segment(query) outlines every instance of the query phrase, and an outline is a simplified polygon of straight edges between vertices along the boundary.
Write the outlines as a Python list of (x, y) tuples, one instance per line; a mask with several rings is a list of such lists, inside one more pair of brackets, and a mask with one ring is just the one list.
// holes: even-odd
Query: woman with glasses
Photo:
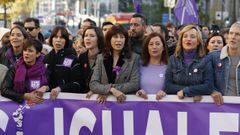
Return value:
[(210, 95), (213, 91), (213, 70), (211, 65), (209, 61), (204, 58), (205, 52), (203, 44), (201, 31), (194, 25), (187, 25), (180, 30), (179, 34), (179, 38), (175, 52), (170, 58), (166, 72), (165, 81), (165, 89), (167, 94), (177, 94), (178, 98), (182, 99), (185, 97), (193, 97), (194, 101), (201, 101), (201, 95)]
[(51, 99), (56, 99), (58, 95), (60, 92), (79, 93), (84, 89), (83, 74), (81, 70), (79, 62), (75, 51), (69, 44), (69, 36), (68, 32), (65, 27), (61, 26), (56, 26), (53, 30), (50, 37), (49, 42), (50, 44), (53, 48), (51, 52), (45, 56), (45, 60), (44, 61), (47, 65), (47, 69), (49, 81), (49, 86), (51, 90), (51, 96), (50, 94)]
[(2, 96), (9, 98), (16, 102), (20, 103), (24, 101), (25, 100), (29, 103), (39, 103), (43, 102), (43, 93), (49, 89), (47, 85), (48, 84), (46, 74), (46, 68), (44, 63), (43, 62), (44, 57), (41, 53), (42, 47), (42, 43), (39, 41), (35, 39), (27, 39), (23, 44), (23, 57), (21, 57), (18, 61), (16, 65), (16, 67), (11, 67), (8, 72), (4, 81), (1, 89), (2, 91)]
[(116, 98), (118, 102), (122, 102), (126, 100), (126, 94), (134, 93), (138, 90), (139, 86), (139, 70), (138, 66), (139, 60), (139, 56), (131, 52), (128, 43), (128, 34), (126, 30), (120, 25), (113, 25), (106, 35), (106, 46), (103, 53), (98, 55), (89, 86), (91, 91), (97, 94), (104, 95), (98, 97), (98, 102), (103, 104), (106, 100), (107, 95), (111, 94)]

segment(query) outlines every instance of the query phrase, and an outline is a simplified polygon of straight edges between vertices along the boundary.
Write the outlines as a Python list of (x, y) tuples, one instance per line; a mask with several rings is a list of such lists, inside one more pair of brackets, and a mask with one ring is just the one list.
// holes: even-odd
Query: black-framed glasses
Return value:
[(28, 31), (32, 31), (36, 28), (34, 27), (25, 27), (25, 30)]

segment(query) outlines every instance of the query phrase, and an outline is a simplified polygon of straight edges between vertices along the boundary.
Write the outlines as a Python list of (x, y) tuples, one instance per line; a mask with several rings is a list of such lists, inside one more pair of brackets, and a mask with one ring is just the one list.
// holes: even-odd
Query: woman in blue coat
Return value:
[(201, 95), (210, 95), (213, 90), (213, 70), (210, 63), (205, 58), (205, 52), (202, 39), (201, 32), (197, 26), (193, 25), (186, 25), (179, 33), (179, 37), (174, 55), (170, 57), (168, 65), (166, 72), (165, 83), (165, 89), (167, 94), (177, 94), (178, 98), (182, 100), (185, 96), (190, 97), (194, 97), (194, 100), (198, 101), (201, 100)]

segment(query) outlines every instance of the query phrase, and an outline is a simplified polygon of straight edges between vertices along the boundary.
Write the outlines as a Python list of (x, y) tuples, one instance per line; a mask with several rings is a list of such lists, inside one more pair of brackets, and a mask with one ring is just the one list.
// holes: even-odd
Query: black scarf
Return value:
[[(117, 73), (113, 71), (113, 57), (112, 55), (108, 57), (103, 60), (104, 65), (108, 79), (108, 82), (112, 84), (116, 83), (115, 82), (115, 79), (117, 75)], [(124, 56), (122, 55), (121, 54), (117, 62), (116, 66), (121, 67), (122, 67), (122, 66), (124, 63)]]

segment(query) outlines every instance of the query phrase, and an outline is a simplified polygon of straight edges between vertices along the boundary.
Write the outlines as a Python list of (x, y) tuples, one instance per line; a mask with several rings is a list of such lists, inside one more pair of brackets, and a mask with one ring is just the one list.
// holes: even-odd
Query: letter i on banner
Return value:
[(103, 111), (102, 112), (102, 131), (103, 133), (101, 134), (106, 135), (112, 135), (112, 118), (111, 111), (105, 110)]
[(54, 131), (55, 135), (64, 135), (64, 131), (63, 118), (63, 108), (54, 108)]
[(178, 112), (178, 127), (177, 125), (178, 129), (177, 132), (178, 130), (178, 135), (188, 135), (187, 132), (187, 112)]
[(134, 135), (134, 123), (133, 125), (134, 121), (133, 116), (133, 111), (124, 111), (124, 135)]

